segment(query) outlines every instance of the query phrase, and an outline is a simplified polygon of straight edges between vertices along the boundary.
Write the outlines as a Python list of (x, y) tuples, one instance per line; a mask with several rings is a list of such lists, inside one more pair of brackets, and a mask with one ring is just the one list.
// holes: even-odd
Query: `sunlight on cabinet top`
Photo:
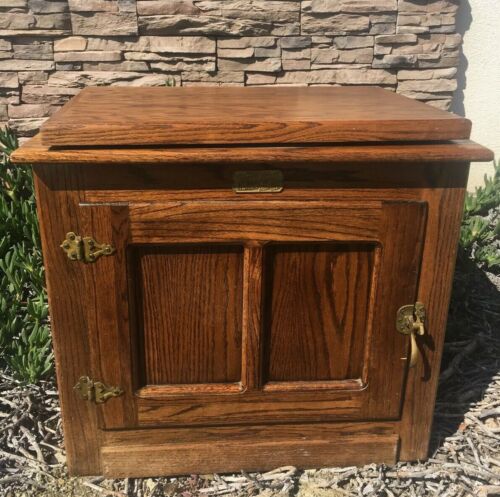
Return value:
[(85, 89), (44, 124), (41, 131), (42, 145), (71, 147), (86, 146), (201, 144), (285, 144), (404, 141), (435, 141), (470, 138), (471, 124), (468, 120), (384, 89), (373, 87), (278, 87), (274, 88), (252, 87), (190, 87), (168, 88), (95, 87)]

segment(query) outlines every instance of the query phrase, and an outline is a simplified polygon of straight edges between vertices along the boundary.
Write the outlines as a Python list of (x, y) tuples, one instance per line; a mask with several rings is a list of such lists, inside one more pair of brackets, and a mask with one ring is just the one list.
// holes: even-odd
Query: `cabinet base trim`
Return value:
[(136, 430), (104, 433), (104, 444), (101, 449), (102, 468), (104, 476), (113, 478), (128, 477), (150, 477), (163, 475), (200, 474), (217, 472), (262, 471), (290, 465), (305, 469), (318, 467), (362, 465), (376, 461), (380, 463), (394, 464), (398, 458), (399, 436), (391, 431), (389, 423), (364, 423), (356, 424), (342, 423), (338, 425), (319, 424), (315, 425), (289, 425), (258, 427), (207, 428), (167, 430)]

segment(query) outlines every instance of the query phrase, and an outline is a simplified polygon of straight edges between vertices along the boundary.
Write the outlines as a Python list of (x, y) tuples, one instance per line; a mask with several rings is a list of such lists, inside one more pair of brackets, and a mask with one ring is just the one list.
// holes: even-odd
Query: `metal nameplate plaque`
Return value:
[(260, 170), (256, 171), (236, 171), (233, 176), (233, 190), (237, 193), (272, 193), (281, 192), (283, 189), (283, 173), (278, 170)]

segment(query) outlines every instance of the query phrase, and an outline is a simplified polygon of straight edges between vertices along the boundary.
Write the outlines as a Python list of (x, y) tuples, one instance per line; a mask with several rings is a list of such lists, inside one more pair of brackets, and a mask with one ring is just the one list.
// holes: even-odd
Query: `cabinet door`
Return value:
[(378, 202), (304, 201), (193, 201), (120, 206), (92, 205), (81, 206), (85, 229), (97, 240), (111, 243), (117, 251), (85, 267), (88, 323), (94, 377), (124, 390), (124, 394), (99, 406), (102, 428), (236, 424), (269, 422), (398, 419), (409, 356), (409, 339), (396, 331), (396, 313), (400, 306), (415, 303), (426, 218), (426, 203), (411, 201)]

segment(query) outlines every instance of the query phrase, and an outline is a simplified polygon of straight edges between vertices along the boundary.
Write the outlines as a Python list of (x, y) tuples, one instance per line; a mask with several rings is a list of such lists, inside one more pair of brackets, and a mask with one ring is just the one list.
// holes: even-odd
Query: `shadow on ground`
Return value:
[(465, 415), (473, 405), (482, 399), (500, 368), (500, 277), (486, 273), (469, 260), (463, 253), (459, 253), (450, 306), (440, 381), (436, 404), (436, 409), (431, 440), (431, 454), (437, 450), (444, 438), (456, 432), (463, 422)]

